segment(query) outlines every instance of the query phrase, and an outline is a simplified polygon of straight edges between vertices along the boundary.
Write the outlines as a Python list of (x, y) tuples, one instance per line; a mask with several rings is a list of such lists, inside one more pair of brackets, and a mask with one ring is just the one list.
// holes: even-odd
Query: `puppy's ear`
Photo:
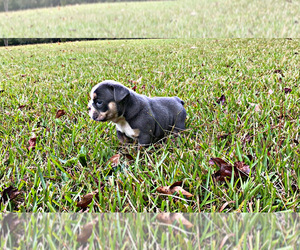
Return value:
[(123, 100), (130, 94), (129, 90), (125, 87), (121, 86), (114, 86), (114, 98), (116, 102), (119, 102)]

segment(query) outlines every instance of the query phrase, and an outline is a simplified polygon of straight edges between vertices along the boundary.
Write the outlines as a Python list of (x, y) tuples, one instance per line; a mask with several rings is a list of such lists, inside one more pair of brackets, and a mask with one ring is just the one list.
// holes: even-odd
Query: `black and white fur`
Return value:
[(96, 121), (111, 121), (116, 124), (117, 134), (118, 138), (123, 142), (131, 141), (129, 139), (137, 140), (140, 145), (148, 145), (161, 139), (166, 135), (166, 132), (178, 132), (185, 129), (186, 112), (184, 108), (184, 102), (177, 97), (158, 97), (150, 98), (144, 95), (138, 94), (119, 83), (111, 80), (106, 80), (93, 87), (90, 93), (90, 97), (91, 99), (88, 106), (89, 112), (89, 116)]

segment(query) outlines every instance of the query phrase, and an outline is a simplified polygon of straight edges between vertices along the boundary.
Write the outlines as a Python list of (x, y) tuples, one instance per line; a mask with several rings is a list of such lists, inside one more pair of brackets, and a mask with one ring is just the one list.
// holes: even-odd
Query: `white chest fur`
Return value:
[(129, 138), (136, 139), (139, 135), (139, 130), (137, 129), (132, 129), (128, 122), (123, 118), (124, 119), (121, 119), (116, 122), (116, 126), (117, 130), (119, 130), (121, 132), (126, 134), (126, 136), (131, 137)]

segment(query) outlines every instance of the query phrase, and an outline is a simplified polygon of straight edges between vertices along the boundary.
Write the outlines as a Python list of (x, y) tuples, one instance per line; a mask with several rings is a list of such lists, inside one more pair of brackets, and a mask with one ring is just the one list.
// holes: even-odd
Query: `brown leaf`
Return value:
[(292, 89), (290, 88), (285, 87), (283, 90), (284, 90), (285, 94), (291, 93), (292, 91)]
[(209, 164), (212, 165), (216, 164), (217, 166), (222, 167), (222, 166), (226, 166), (231, 165), (220, 158), (212, 158), (209, 160)]
[(236, 173), (238, 170), (241, 175), (242, 176), (248, 176), (250, 172), (250, 167), (243, 162), (239, 161), (234, 163), (234, 166)]
[(181, 193), (188, 198), (192, 197), (193, 195), (185, 190), (181, 187), (182, 183), (181, 181), (177, 182), (176, 182), (170, 186), (159, 187), (155, 190), (157, 190), (157, 192), (169, 195), (173, 195), (175, 193)]
[[(2, 221), (2, 233), (3, 233), (5, 237), (9, 231), (10, 234), (17, 229), (19, 225), (22, 221), (19, 217), (18, 214), (14, 213), (7, 213), (6, 215), (4, 214), (3, 213), (4, 217)], [(0, 231), (0, 235), (1, 237), (1, 233)]]
[(20, 109), (22, 109), (26, 107), (26, 105), (21, 105), (17, 108)]
[(63, 110), (57, 110), (55, 118), (59, 118), (67, 113)]
[(193, 224), (184, 217), (183, 214), (179, 213), (159, 213), (156, 218), (157, 218), (157, 220), (163, 223), (171, 225), (175, 223), (173, 222), (176, 222), (183, 225), (187, 228), (189, 228), (193, 227)]
[(130, 161), (134, 160), (135, 159), (131, 156), (133, 155), (127, 154), (124, 155), (126, 159)]
[(115, 154), (117, 155), (113, 155), (107, 162), (108, 165), (110, 163), (112, 167), (114, 167), (118, 166), (120, 162), (120, 159), (121, 155), (119, 154)]
[(212, 176), (216, 181), (225, 181), (225, 179), (229, 177), (230, 179), (232, 176), (232, 171), (234, 171), (233, 175), (235, 176), (233, 177), (237, 177), (242, 176), (240, 177), (248, 176), (250, 172), (250, 167), (243, 162), (239, 162), (239, 161), (234, 163), (234, 166), (226, 162), (219, 158), (211, 158), (210, 162), (208, 163), (212, 165), (215, 164), (220, 167), (220, 170), (216, 171)]
[(7, 187), (9, 188), (4, 189), (2, 195), (2, 200), (4, 204), (6, 201), (15, 199), (21, 192), (22, 191), (18, 191), (18, 189), (11, 186)]
[(275, 70), (274, 73), (278, 73), (279, 74), (283, 77), (284, 77), (284, 75), (282, 71), (283, 70), (277, 69), (279, 70)]
[(224, 210), (226, 206), (230, 204), (235, 203), (235, 201), (228, 201), (230, 202), (225, 202), (220, 209), (219, 212), (220, 213)]
[(81, 232), (78, 236), (77, 234), (77, 242), (82, 243), (86, 243), (90, 237), (93, 231), (94, 225), (96, 225), (98, 222), (98, 218), (97, 218), (91, 222), (88, 223), (81, 228)]
[(229, 134), (225, 134), (217, 136), (217, 139), (220, 140), (226, 139), (227, 137), (231, 135), (231, 132), (227, 133)]
[(26, 148), (29, 150), (34, 149), (36, 146), (36, 142), (37, 138), (35, 137), (31, 137), (33, 138), (30, 138), (28, 142), (29, 146)]
[(98, 190), (95, 190), (94, 192), (86, 194), (87, 195), (84, 195), (82, 199), (78, 202), (77, 203), (77, 207), (83, 208), (87, 208), (87, 207), (92, 201), (94, 196), (98, 194)]
[(223, 95), (218, 99), (217, 99), (216, 103), (217, 101), (217, 103), (222, 105), (226, 104), (226, 99), (225, 95)]

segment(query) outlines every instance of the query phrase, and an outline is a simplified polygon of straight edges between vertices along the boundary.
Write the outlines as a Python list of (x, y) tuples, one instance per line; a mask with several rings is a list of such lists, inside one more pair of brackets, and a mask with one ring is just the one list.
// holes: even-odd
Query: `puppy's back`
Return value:
[(154, 114), (156, 114), (155, 118), (157, 123), (165, 130), (170, 130), (175, 127), (179, 132), (179, 130), (183, 130), (185, 129), (185, 125), (186, 113), (184, 106), (184, 102), (179, 98), (175, 96), (176, 97), (157, 97), (151, 98), (151, 102), (150, 100), (152, 110)]

